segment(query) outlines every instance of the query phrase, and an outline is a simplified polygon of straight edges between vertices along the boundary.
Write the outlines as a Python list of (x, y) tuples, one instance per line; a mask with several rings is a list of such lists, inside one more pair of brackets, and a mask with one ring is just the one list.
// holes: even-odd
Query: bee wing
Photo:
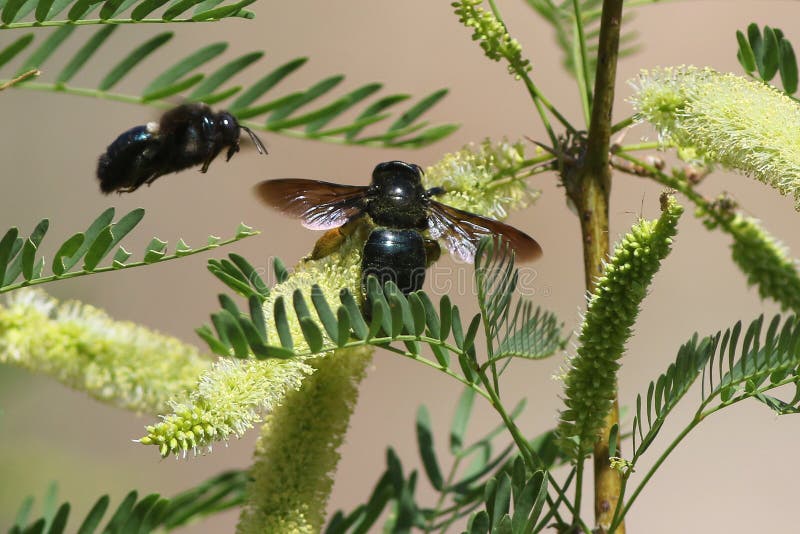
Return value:
[(255, 188), (256, 194), (264, 203), (289, 215), (299, 218), (304, 227), (315, 230), (326, 230), (338, 227), (362, 211), (365, 197), (368, 187), (345, 185), (306, 179), (277, 179), (260, 182)]
[(430, 200), (429, 211), (429, 231), (431, 236), (436, 239), (442, 239), (450, 252), (464, 261), (473, 263), (478, 243), (483, 236), (497, 236), (514, 250), (517, 259), (524, 261), (536, 259), (542, 255), (542, 250), (539, 244), (532, 238), (520, 230), (496, 220), (484, 217)]

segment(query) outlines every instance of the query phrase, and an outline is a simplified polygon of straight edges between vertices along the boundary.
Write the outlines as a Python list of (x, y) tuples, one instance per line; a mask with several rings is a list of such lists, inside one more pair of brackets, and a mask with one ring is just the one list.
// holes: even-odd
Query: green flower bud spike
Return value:
[(631, 101), (641, 118), (650, 122), (658, 129), (663, 141), (678, 146), (684, 154), (691, 154), (703, 163), (717, 163), (757, 179), (784, 194), (793, 194), (796, 208), (800, 211), (800, 135), (800, 105), (780, 91), (761, 82), (751, 81), (732, 74), (723, 74), (710, 69), (699, 69), (691, 66), (644, 71), (633, 84), (637, 91)]
[(194, 387), (198, 378), (211, 364), (211, 360), (201, 355), (195, 347), (132, 323), (112, 320), (105, 312), (89, 305), (73, 302), (60, 303), (39, 290), (21, 289), (11, 293), (5, 305), (0, 307), (0, 362), (49, 375), (66, 385), (107, 403), (140, 413), (156, 414), (169, 408), (170, 399), (183, 397), (186, 391)]
[(564, 398), (566, 407), (561, 413), (558, 431), (562, 446), (575, 459), (581, 458), (591, 451), (604, 419), (613, 402), (619, 361), (648, 288), (662, 261), (670, 251), (678, 220), (684, 209), (666, 192), (662, 197), (662, 214), (659, 220), (638, 222), (616, 247), (590, 298), (578, 341), (577, 354), (568, 360), (568, 368), (564, 377)]
[(745, 274), (749, 285), (757, 287), (761, 298), (769, 298), (779, 303), (783, 310), (790, 310), (796, 314), (800, 314), (800, 279), (795, 261), (789, 257), (785, 248), (762, 228), (755, 219), (738, 215), (728, 224), (734, 241), (731, 247), (734, 261)]
[(509, 62), (508, 71), (518, 79), (526, 72), (531, 70), (530, 62), (522, 57), (522, 48), (518, 41), (510, 36), (505, 26), (495, 15), (480, 6), (484, 0), (460, 0), (451, 4), (455, 9), (455, 14), (459, 16), (459, 21), (465, 26), (473, 29), (472, 39), (479, 42), (481, 47), (488, 58), (498, 62), (504, 58)]

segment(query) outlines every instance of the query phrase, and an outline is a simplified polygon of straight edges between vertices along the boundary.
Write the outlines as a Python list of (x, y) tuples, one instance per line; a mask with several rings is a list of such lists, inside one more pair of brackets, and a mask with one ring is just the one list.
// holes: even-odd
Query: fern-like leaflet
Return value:
[[(138, 207), (114, 222), (115, 208), (108, 208), (95, 219), (84, 232), (74, 234), (61, 244), (52, 258), (50, 275), (45, 274), (46, 258), (38, 255), (40, 246), (49, 228), (49, 219), (41, 220), (28, 237), (21, 237), (16, 227), (7, 230), (0, 240), (0, 294), (17, 288), (36, 285), (63, 279), (147, 265), (198, 253), (235, 242), (259, 233), (241, 223), (234, 237), (226, 240), (210, 235), (206, 246), (191, 248), (183, 240), (179, 240), (172, 255), (167, 253), (167, 242), (154, 237), (146, 247), (140, 261), (129, 261), (132, 254), (121, 245), (122, 240), (140, 223), (145, 213), (144, 209)], [(110, 266), (100, 266), (101, 262), (115, 250)], [(82, 261), (80, 268), (74, 269)]]
[(798, 89), (798, 68), (796, 56), (790, 41), (784, 35), (780, 29), (765, 26), (762, 32), (756, 23), (751, 23), (747, 29), (747, 36), (740, 30), (736, 33), (738, 45), (737, 58), (744, 69), (749, 75), (768, 83), (779, 73), (784, 92), (788, 95), (794, 95)]
[[(108, 533), (121, 533), (146, 534), (156, 531), (160, 532), (173, 530), (190, 522), (240, 505), (244, 502), (245, 486), (249, 480), (246, 471), (231, 471), (223, 473), (169, 499), (152, 493), (140, 499), (136, 491), (129, 492), (112, 513), (108, 513), (111, 500), (107, 494), (98, 499), (75, 531), (79, 534)], [(28, 497), (21, 505), (15, 523), (9, 530), (9, 534), (62, 534), (67, 526), (71, 509), (70, 503), (64, 502), (56, 509), (57, 488), (53, 485), (43, 502), (44, 514), (35, 520), (29, 518), (34, 502), (33, 497)], [(101, 530), (101, 522), (106, 524)]]
[[(539, 519), (546, 495), (547, 484), (542, 472), (530, 476), (521, 458), (513, 453), (513, 446), (498, 447), (497, 439), (506, 429), (505, 425), (498, 426), (472, 443), (466, 445), (463, 441), (474, 398), (474, 390), (467, 387), (459, 400), (451, 425), (450, 465), (447, 478), (443, 478), (433, 441), (432, 423), (426, 407), (422, 406), (418, 412), (416, 423), (418, 451), (429, 482), (439, 495), (433, 507), (426, 506), (416, 491), (421, 479), (416, 471), (405, 474), (399, 457), (392, 448), (387, 449), (386, 469), (380, 477), (367, 501), (348, 513), (340, 510), (335, 513), (324, 532), (326, 534), (362, 534), (377, 529), (377, 523), (388, 507), (390, 512), (382, 527), (384, 531), (395, 532), (413, 527), (427, 532), (442, 531), (455, 522), (471, 515), (487, 515), (486, 511), (476, 512), (484, 504), (493, 518), (497, 514), (497, 521), (511, 521), (517, 532), (535, 532), (546, 527), (553, 517), (549, 514)], [(558, 452), (553, 433), (548, 432), (532, 441), (532, 446), (549, 468), (565, 461)], [(513, 495), (513, 512), (501, 503), (505, 501), (503, 494), (509, 487)], [(523, 400), (510, 415), (515, 418), (521, 414), (525, 404)], [(476, 520), (479, 525), (483, 522), (482, 517)], [(498, 496), (501, 504), (495, 507)]]
[(39, 27), (107, 24), (112, 25), (144, 23), (202, 22), (219, 20), (230, 17), (253, 18), (255, 13), (244, 8), (257, 0), (242, 0), (231, 2), (220, 0), (178, 0), (165, 7), (169, 0), (1, 0), (0, 5), (0, 30)]
[[(230, 81), (248, 68), (263, 70), (263, 52), (251, 52), (229, 60), (215, 69), (207, 69), (207, 64), (221, 57), (229, 46), (224, 42), (212, 43), (182, 58), (147, 82), (139, 95), (115, 92), (114, 88), (138, 66), (152, 57), (173, 38), (173, 32), (161, 33), (142, 42), (120, 60), (92, 88), (75, 86), (70, 83), (91, 61), (94, 55), (107, 43), (119, 27), (107, 26), (96, 30), (70, 57), (54, 76), (47, 74), (47, 63), (69, 40), (77, 28), (73, 24), (58, 27), (38, 43), (8, 78), (0, 79), (0, 86), (13, 83), (16, 89), (48, 91), (147, 105), (162, 109), (173, 107), (175, 98), (224, 107), (244, 125), (255, 130), (274, 132), (293, 137), (353, 145), (416, 148), (432, 143), (450, 134), (458, 127), (453, 124), (431, 125), (420, 118), (447, 94), (447, 89), (438, 90), (420, 99), (392, 117), (390, 109), (412, 98), (405, 94), (390, 94), (373, 100), (353, 119), (337, 120), (343, 114), (366, 102), (383, 88), (381, 83), (370, 83), (328, 99), (344, 79), (343, 75), (330, 76), (304, 89), (271, 96), (274, 87), (305, 64), (307, 58), (298, 58), (272, 69), (247, 87)], [(34, 44), (34, 33), (26, 33), (0, 50), (0, 72), (8, 68), (11, 62)], [(20, 75), (38, 69), (45, 73), (38, 81), (16, 81)], [(262, 100), (268, 92), (272, 98)]]
[[(516, 271), (510, 254), (500, 254), (501, 271), (495, 271), (494, 250), (490, 239), (484, 239), (476, 255), (476, 274), (481, 310), (465, 328), (459, 309), (445, 294), (436, 306), (426, 292), (418, 291), (405, 296), (392, 281), (382, 287), (374, 277), (367, 278), (365, 298), (371, 302), (371, 316), (368, 321), (363, 315), (359, 299), (346, 289), (341, 290), (338, 303), (330, 303), (319, 286), (314, 285), (307, 295), (298, 288), (293, 292), (290, 302), (282, 296), (275, 298), (269, 320), (274, 328), (267, 328), (263, 306), (270, 294), (267, 284), (253, 266), (240, 256), (233, 254), (229, 260), (210, 260), (208, 269), (224, 283), (247, 300), (248, 311), (244, 313), (228, 295), (220, 295), (221, 310), (211, 315), (213, 327), (203, 326), (196, 331), (215, 353), (224, 356), (265, 358), (307, 356), (336, 349), (366, 345), (380, 346), (440, 369), (464, 383), (479, 384), (478, 373), (484, 373), (489, 365), (516, 357), (538, 359), (552, 355), (564, 345), (555, 317), (521, 301), (510, 318), (503, 317), (511, 304), (515, 287)], [(474, 345), (476, 335), (482, 321), (488, 324), (490, 344), (496, 348), (484, 364), (478, 362)], [(291, 321), (297, 321), (305, 346), (297, 347), (291, 333)], [(276, 262), (275, 269), (279, 283), (289, 276), (282, 263)], [(423, 358), (421, 345), (429, 345), (436, 361)], [(452, 368), (450, 354), (456, 354), (461, 373)], [(268, 330), (276, 332), (277, 339), (268, 338)]]

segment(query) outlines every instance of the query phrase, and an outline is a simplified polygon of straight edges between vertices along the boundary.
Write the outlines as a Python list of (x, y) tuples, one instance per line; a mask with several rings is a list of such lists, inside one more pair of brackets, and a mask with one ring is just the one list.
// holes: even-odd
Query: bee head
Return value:
[(378, 164), (373, 171), (371, 188), (377, 194), (393, 197), (403, 197), (408, 201), (422, 193), (421, 177), (422, 171), (419, 166), (400, 161), (391, 161)]
[(224, 146), (238, 144), (240, 133), (240, 127), (237, 121), (230, 113), (224, 111), (216, 114), (216, 129), (219, 142)]

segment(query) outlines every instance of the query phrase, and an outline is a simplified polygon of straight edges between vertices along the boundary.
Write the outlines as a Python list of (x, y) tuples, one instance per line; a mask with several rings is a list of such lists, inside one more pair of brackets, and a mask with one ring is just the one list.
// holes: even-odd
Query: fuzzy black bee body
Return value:
[(407, 294), (420, 289), (424, 281), (426, 268), (438, 258), (440, 250), (436, 240), (441, 239), (451, 253), (465, 261), (473, 262), (478, 242), (485, 236), (494, 236), (509, 245), (520, 259), (533, 259), (541, 255), (541, 248), (535, 240), (523, 232), (503, 223), (440, 203), (434, 199), (446, 192), (442, 187), (434, 187), (426, 190), (422, 183), (422, 170), (419, 166), (399, 161), (389, 161), (375, 166), (369, 186), (356, 186), (301, 179), (280, 179), (261, 182), (255, 191), (265, 203), (301, 220), (306, 228), (329, 231), (317, 242), (311, 258), (317, 259), (334, 250), (361, 217), (368, 214), (372, 227), (363, 248), (362, 266), (362, 290), (366, 291), (367, 276), (375, 275), (381, 285), (390, 280), (396, 283), (401, 292)]
[(179, 106), (164, 113), (159, 122), (134, 127), (120, 135), (99, 158), (97, 170), (101, 191), (106, 194), (113, 192), (132, 192), (145, 184), (149, 185), (161, 176), (202, 164), (200, 171), (205, 173), (211, 163), (223, 149), (227, 148), (226, 159), (230, 159), (239, 149), (240, 130), (246, 130), (260, 153), (265, 153), (266, 149), (256, 135), (249, 129), (240, 125), (230, 113), (224, 111), (215, 113), (206, 105), (193, 103)]

